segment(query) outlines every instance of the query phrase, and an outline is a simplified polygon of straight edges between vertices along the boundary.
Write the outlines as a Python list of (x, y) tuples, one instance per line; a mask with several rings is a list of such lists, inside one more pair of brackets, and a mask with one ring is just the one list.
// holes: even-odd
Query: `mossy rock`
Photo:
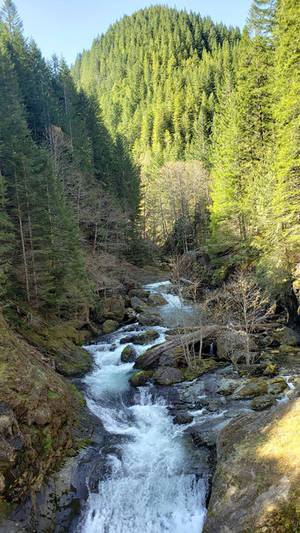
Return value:
[(102, 315), (103, 319), (108, 319), (120, 322), (124, 319), (125, 313), (125, 303), (122, 297), (112, 297), (110, 298), (105, 298), (102, 303)]
[(234, 392), (233, 399), (249, 399), (266, 394), (268, 391), (268, 385), (266, 381), (259, 379), (254, 378), (247, 381), (247, 382)]
[(272, 364), (266, 364), (266, 365), (263, 371), (263, 375), (266, 376), (272, 377), (278, 375), (278, 370), (277, 366), (271, 363)]
[(166, 386), (167, 385), (171, 385), (183, 381), (182, 375), (179, 369), (173, 367), (169, 367), (165, 366), (166, 367), (161, 367), (156, 370), (154, 377), (157, 384)]
[(119, 323), (115, 320), (107, 320), (102, 324), (102, 328), (103, 334), (109, 334), (114, 332), (118, 329), (119, 325)]
[(221, 366), (218, 362), (213, 359), (203, 359), (194, 367), (187, 368), (182, 370), (182, 379), (185, 381), (191, 381), (197, 378), (202, 376), (203, 374), (215, 371), (215, 370)]
[(153, 372), (149, 371), (141, 371), (134, 374), (134, 375), (129, 378), (129, 382), (135, 387), (138, 387), (146, 385), (147, 381), (153, 376)]
[(132, 342), (135, 344), (142, 345), (147, 344), (155, 340), (160, 336), (158, 332), (157, 331), (153, 329), (150, 329), (146, 331), (139, 335), (134, 337)]
[(298, 346), (300, 342), (299, 334), (292, 329), (287, 327), (284, 327), (274, 332), (274, 337), (281, 345)]
[(298, 346), (290, 345), (286, 344), (282, 344), (279, 348), (280, 353), (285, 354), (296, 354), (300, 353), (300, 347)]
[(269, 382), (269, 392), (274, 395), (277, 395), (282, 393), (288, 386), (288, 385), (284, 378), (280, 377), (277, 377)]
[(136, 351), (132, 346), (128, 345), (123, 349), (123, 350), (121, 354), (121, 361), (125, 363), (131, 362), (135, 361), (137, 355)]
[(253, 398), (251, 402), (251, 408), (254, 410), (259, 411), (264, 410), (273, 406), (276, 402), (276, 401), (273, 396), (269, 395), (264, 395)]

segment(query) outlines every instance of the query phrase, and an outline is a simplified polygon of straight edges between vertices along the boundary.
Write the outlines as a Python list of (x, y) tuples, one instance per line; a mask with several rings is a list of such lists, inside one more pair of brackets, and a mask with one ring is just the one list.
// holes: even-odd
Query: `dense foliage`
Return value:
[(153, 170), (153, 165), (160, 166), (166, 161), (193, 157), (196, 146), (202, 145), (203, 156), (207, 151), (207, 144), (216, 94), (222, 73), (224, 57), (228, 56), (241, 36), (238, 29), (228, 28), (221, 24), (214, 24), (210, 18), (163, 7), (155, 6), (140, 11), (129, 17), (125, 17), (109, 29), (107, 33), (94, 41), (90, 51), (85, 51), (78, 57), (73, 70), (73, 75), (79, 87), (84, 88), (88, 93), (96, 94), (101, 103), (105, 123), (112, 134), (120, 133), (127, 139), (137, 161), (145, 172)]
[(72, 313), (87, 303), (89, 296), (89, 283), (87, 277), (84, 256), (101, 248), (112, 251), (125, 242), (124, 229), (127, 220), (134, 221), (139, 209), (139, 178), (128, 154), (125, 140), (120, 136), (112, 140), (103, 123), (98, 104), (92, 99), (77, 91), (66, 63), (55, 58), (47, 65), (33, 41), (28, 42), (23, 36), (21, 23), (12, 0), (5, 0), (0, 17), (0, 219), (0, 274), (1, 304), (26, 301), (30, 306), (61, 314)]

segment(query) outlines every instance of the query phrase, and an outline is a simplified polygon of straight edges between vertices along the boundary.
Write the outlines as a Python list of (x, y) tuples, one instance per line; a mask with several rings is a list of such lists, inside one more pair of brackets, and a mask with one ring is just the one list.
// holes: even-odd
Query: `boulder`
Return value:
[(132, 322), (137, 320), (137, 314), (135, 310), (130, 307), (129, 307), (125, 309), (127, 310), (126, 311), (125, 315), (128, 320)]
[(153, 374), (145, 371), (141, 371), (134, 374), (134, 375), (130, 377), (129, 382), (135, 387), (144, 386), (150, 377)]
[(276, 365), (271, 363), (269, 364), (264, 365), (263, 375), (266, 376), (272, 377), (278, 375), (278, 369)]
[(266, 381), (259, 379), (254, 378), (249, 380), (234, 392), (233, 399), (251, 399), (257, 396), (260, 396), (268, 392), (268, 386)]
[(151, 293), (149, 296), (148, 301), (148, 305), (153, 306), (162, 306), (167, 304), (168, 303), (164, 297), (161, 294), (157, 293)]
[(219, 386), (217, 390), (217, 393), (225, 396), (230, 395), (238, 388), (239, 384), (240, 383), (236, 380), (228, 379), (224, 378), (220, 380)]
[(292, 329), (288, 327), (284, 327), (279, 329), (274, 332), (274, 337), (280, 344), (292, 346), (299, 346), (300, 342), (300, 337), (298, 333)]
[(174, 383), (178, 383), (182, 381), (182, 377), (181, 372), (177, 368), (171, 367), (164, 367), (157, 369), (154, 376), (155, 380), (156, 383), (160, 385), (170, 385)]
[(107, 320), (102, 324), (102, 328), (103, 334), (109, 334), (117, 330), (119, 326), (119, 324), (117, 321), (113, 320)]
[(277, 377), (269, 382), (269, 392), (272, 394), (277, 395), (282, 393), (288, 386), (284, 378), (280, 377)]
[(273, 396), (269, 395), (264, 395), (253, 398), (251, 402), (251, 408), (254, 410), (259, 411), (264, 410), (268, 408), (273, 406), (276, 402), (276, 401)]
[(128, 345), (123, 350), (121, 354), (121, 361), (125, 363), (131, 362), (135, 361), (136, 357), (137, 356), (136, 351), (132, 346)]
[[(247, 336), (245, 332), (241, 331), (228, 330), (221, 334), (217, 339), (217, 352), (219, 359), (231, 360), (237, 363), (242, 360), (246, 358), (247, 344)], [(249, 338), (250, 346), (250, 351), (255, 351), (257, 348), (256, 344), (253, 338)]]
[(187, 424), (193, 421), (193, 416), (188, 413), (189, 412), (183, 411), (178, 411), (176, 414), (176, 415), (173, 420), (173, 423), (176, 424)]
[(139, 314), (138, 319), (139, 323), (144, 326), (155, 326), (162, 325), (163, 321), (159, 311), (150, 310), (146, 310)]
[(261, 413), (243, 412), (236, 417), (220, 432), (217, 442), (217, 464), (203, 533), (234, 533), (299, 531), (299, 516), (300, 494), (299, 486), (300, 464), (300, 398)]
[(160, 336), (158, 332), (154, 329), (150, 329), (137, 336), (133, 337), (132, 343), (133, 342), (134, 344), (141, 345), (148, 344), (155, 340)]
[(130, 301), (131, 303), (131, 307), (134, 311), (139, 312), (143, 312), (147, 306), (147, 304), (141, 299), (135, 296), (133, 297), (132, 297)]
[(128, 296), (131, 298), (136, 297), (143, 300), (147, 300), (150, 294), (149, 291), (145, 291), (147, 290), (140, 288), (136, 288), (138, 289), (132, 289), (128, 292)]
[(125, 313), (125, 304), (124, 300), (120, 297), (112, 297), (110, 298), (106, 298), (103, 300), (102, 311), (102, 315), (103, 319), (111, 319), (120, 322), (124, 319)]

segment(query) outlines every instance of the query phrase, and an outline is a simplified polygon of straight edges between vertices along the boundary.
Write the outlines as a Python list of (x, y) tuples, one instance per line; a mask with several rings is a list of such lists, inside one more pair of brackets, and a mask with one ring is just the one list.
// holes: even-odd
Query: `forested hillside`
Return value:
[(255, 269), (260, 282), (278, 296), (290, 298), (293, 274), (299, 259), (299, 43), (298, 35), (300, 18), (299, 3), (291, 0), (254, 0), (248, 22), (242, 34), (236, 29), (214, 24), (210, 19), (158, 6), (143, 10), (114, 24), (105, 35), (95, 40), (90, 51), (84, 51), (78, 58), (72, 72), (76, 85), (100, 101), (105, 124), (112, 135), (122, 134), (126, 138), (133, 157), (140, 167), (143, 187), (142, 209), (144, 238), (165, 245), (168, 252), (179, 253), (205, 246), (215, 267), (212, 276), (216, 282), (222, 282), (235, 268), (244, 267)]
[(132, 226), (139, 209), (139, 177), (128, 153), (125, 140), (120, 136), (111, 137), (103, 123), (98, 104), (94, 99), (77, 90), (65, 62), (54, 57), (51, 62), (46, 63), (35, 43), (24, 38), (20, 19), (12, 0), (5, 0), (0, 17), (0, 117), (0, 262), (1, 308), (5, 309), (24, 304), (27, 309), (37, 309), (49, 314), (68, 317), (89, 304), (92, 288), (86, 260), (102, 250), (110, 253), (125, 252), (132, 233)]

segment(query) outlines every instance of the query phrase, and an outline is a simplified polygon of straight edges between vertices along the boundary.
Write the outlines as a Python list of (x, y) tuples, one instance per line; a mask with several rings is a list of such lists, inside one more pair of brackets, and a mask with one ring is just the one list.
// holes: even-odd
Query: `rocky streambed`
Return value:
[[(295, 484), (298, 477), (299, 458), (293, 453), (300, 435), (298, 398), (300, 387), (300, 349), (297, 334), (288, 328), (278, 326), (274, 333), (264, 332), (254, 337), (252, 349), (261, 355), (257, 363), (248, 368), (241, 364), (232, 368), (226, 351), (235, 342), (237, 351), (243, 349), (243, 337), (238, 333), (221, 331), (207, 324), (202, 346), (202, 357), (191, 369), (186, 367), (182, 345), (177, 343), (178, 333), (190, 335), (197, 350), (199, 341), (193, 337), (199, 315), (199, 309), (184, 303), (173, 291), (169, 282), (150, 284), (142, 289), (130, 289), (126, 312), (133, 322), (115, 330), (118, 324), (108, 324), (113, 330), (86, 347), (94, 359), (93, 371), (75, 384), (85, 395), (87, 404), (86, 423), (88, 427), (89, 445), (79, 456), (69, 459), (60, 473), (49, 479), (49, 483), (37, 497), (38, 511), (29, 531), (43, 531), (83, 533), (130, 533), (142, 530), (149, 533), (174, 532), (211, 532), (290, 531), (279, 527), (282, 520), (290, 520), (292, 527), (295, 522)], [(290, 458), (283, 458), (283, 444), (278, 465), (264, 468), (257, 442), (271, 450), (268, 439), (275, 431), (283, 443), (289, 424), (291, 428), (290, 440), (293, 444)], [(291, 506), (272, 522), (266, 509), (286, 508), (293, 501)], [(113, 321), (113, 305), (106, 302), (106, 321)], [(271, 523), (275, 524), (275, 529), (260, 529)], [(284, 423), (285, 418), (295, 424)]]

